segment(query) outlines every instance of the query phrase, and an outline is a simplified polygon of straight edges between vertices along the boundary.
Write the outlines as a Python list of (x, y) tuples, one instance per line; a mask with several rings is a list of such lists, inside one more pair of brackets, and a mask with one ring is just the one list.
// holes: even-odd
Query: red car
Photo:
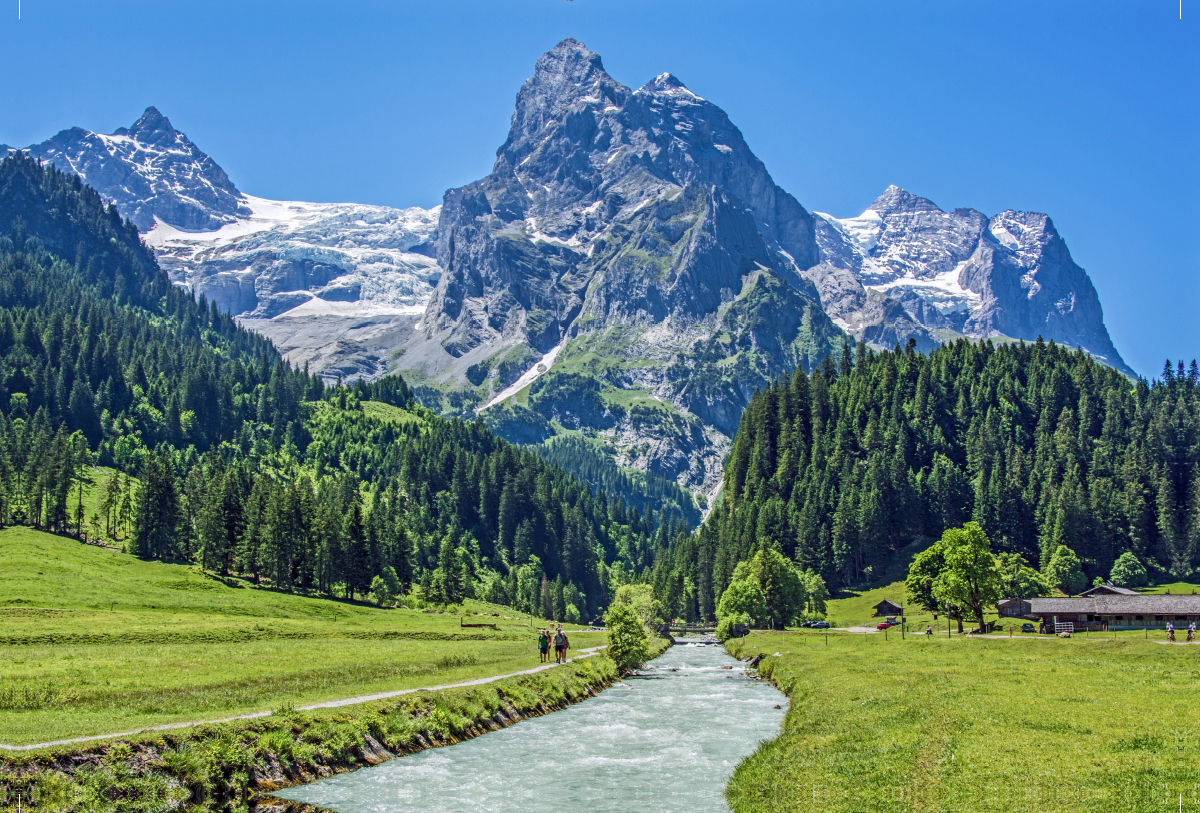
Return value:
[(877, 624), (877, 630), (884, 630), (894, 626), (898, 625), (898, 622), (889, 622), (885, 621)]

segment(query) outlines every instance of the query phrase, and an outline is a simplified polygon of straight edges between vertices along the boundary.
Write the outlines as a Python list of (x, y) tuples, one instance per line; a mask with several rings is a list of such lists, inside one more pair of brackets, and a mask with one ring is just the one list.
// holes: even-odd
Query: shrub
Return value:
[(730, 614), (721, 619), (718, 623), (715, 632), (715, 636), (721, 644), (733, 637), (737, 637), (737, 627), (748, 627), (750, 622), (750, 615), (744, 614)]
[(1111, 582), (1115, 585), (1125, 587), (1131, 587), (1146, 586), (1148, 579), (1146, 569), (1132, 552), (1124, 552), (1116, 561), (1113, 566), (1110, 577)]
[(605, 653), (619, 668), (629, 670), (636, 668), (650, 658), (649, 637), (641, 619), (631, 606), (624, 604), (614, 604), (604, 616), (605, 625), (608, 630), (609, 643)]

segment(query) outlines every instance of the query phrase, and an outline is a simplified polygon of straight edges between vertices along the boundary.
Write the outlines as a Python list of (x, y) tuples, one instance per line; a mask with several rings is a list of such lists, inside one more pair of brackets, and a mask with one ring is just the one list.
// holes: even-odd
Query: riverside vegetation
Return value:
[(268, 717), (183, 730), (153, 733), (101, 745), (60, 748), (49, 754), (0, 757), (0, 807), (15, 812), (19, 799), (23, 810), (53, 813), (144, 813), (270, 810), (287, 808), (262, 794), (430, 747), (450, 744), (586, 698), (616, 678), (616, 667), (607, 658), (595, 657), (545, 671), (479, 686), (419, 693), (347, 708), (297, 712), (286, 706)]

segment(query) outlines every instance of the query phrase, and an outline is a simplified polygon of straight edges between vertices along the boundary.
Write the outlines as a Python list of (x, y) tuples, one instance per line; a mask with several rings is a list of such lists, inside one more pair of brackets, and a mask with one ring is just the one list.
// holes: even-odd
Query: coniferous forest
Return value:
[(1200, 566), (1200, 372), (1195, 361), (1164, 366), (1161, 381), (1133, 381), (1081, 352), (1044, 342), (1005, 344), (959, 341), (924, 355), (910, 347), (884, 352), (846, 346), (839, 362), (830, 357), (810, 375), (800, 371), (755, 395), (743, 416), (725, 472), (722, 500), (699, 532), (665, 552), (655, 566), (653, 580), (660, 600), (695, 603), (667, 610), (710, 618), (738, 563), (770, 546), (804, 569), (815, 569), (832, 588), (863, 584), (880, 573), (897, 550), (972, 520), (980, 523), (999, 551), (1020, 553), (1033, 567), (1044, 567), (1061, 544), (1078, 554), (1088, 579), (1107, 577), (1116, 558), (1128, 550), (1160, 573), (1185, 576)]
[[(400, 377), (336, 388), (286, 364), (269, 343), (169, 281), (132, 225), (76, 178), (17, 153), (0, 166), (0, 325), (0, 520), (88, 538), (117, 538), (141, 557), (193, 562), (219, 574), (237, 574), (280, 589), (311, 591), (354, 599), (405, 594), (418, 584), (425, 599), (448, 604), (474, 595), (559, 619), (593, 617), (607, 604), (609, 589), (649, 568), (658, 547), (687, 530), (683, 520), (629, 507), (580, 483), (540, 457), (498, 439), (480, 423), (444, 420), (418, 406)], [(96, 463), (118, 471), (101, 486), (101, 510), (87, 516), (83, 491), (93, 483)]]

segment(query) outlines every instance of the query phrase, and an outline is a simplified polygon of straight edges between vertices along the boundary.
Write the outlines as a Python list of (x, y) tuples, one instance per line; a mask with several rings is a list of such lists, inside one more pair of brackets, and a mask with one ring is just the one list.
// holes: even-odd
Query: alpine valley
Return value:
[(289, 360), (329, 379), (404, 374), (421, 403), (446, 415), (479, 416), (501, 437), (530, 445), (590, 481), (633, 476), (660, 489), (695, 493), (701, 510), (714, 498), (742, 413), (755, 392), (798, 366), (810, 370), (851, 341), (882, 349), (911, 343), (924, 352), (952, 339), (1049, 340), (1079, 349), (1131, 376), (1105, 329), (1098, 293), (1045, 214), (1005, 211), (990, 217), (971, 208), (945, 212), (931, 201), (890, 186), (860, 216), (842, 219), (809, 210), (776, 183), (725, 113), (666, 72), (634, 91), (605, 72), (599, 55), (568, 38), (540, 57), (518, 94), (509, 132), (488, 177), (446, 192), (441, 206), (429, 209), (264, 200), (240, 192), (220, 167), (152, 107), (131, 127), (106, 136), (74, 127), (27, 151), (83, 179), (136, 225), (170, 277), (273, 341)]

